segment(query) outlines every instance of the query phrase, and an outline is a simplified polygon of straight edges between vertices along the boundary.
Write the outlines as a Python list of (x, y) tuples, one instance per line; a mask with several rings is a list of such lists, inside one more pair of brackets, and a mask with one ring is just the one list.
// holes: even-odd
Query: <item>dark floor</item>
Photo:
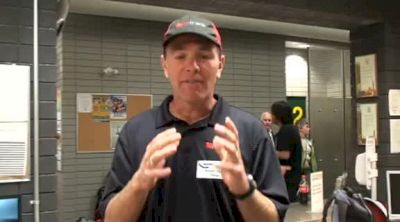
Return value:
[[(320, 213), (312, 213), (310, 204), (306, 205), (304, 205), (297, 203), (292, 203), (289, 208), (286, 215), (285, 220), (285, 222), (320, 222), (322, 218), (322, 212)], [(327, 222), (330, 222), (330, 219), (328, 217)]]

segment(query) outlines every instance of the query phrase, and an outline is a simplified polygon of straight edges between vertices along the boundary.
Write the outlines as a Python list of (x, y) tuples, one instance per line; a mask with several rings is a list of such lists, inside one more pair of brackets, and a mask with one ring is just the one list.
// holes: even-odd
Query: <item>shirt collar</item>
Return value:
[[(169, 104), (172, 100), (174, 96), (170, 95), (166, 97), (159, 107), (157, 108), (156, 113), (156, 128), (159, 128), (167, 126), (175, 122), (182, 121), (172, 115), (169, 110)], [(213, 126), (217, 123), (224, 124), (226, 115), (227, 116), (229, 116), (229, 104), (220, 96), (216, 94), (215, 93), (214, 98), (216, 98), (217, 102), (213, 109), (208, 117), (207, 121), (209, 126)]]

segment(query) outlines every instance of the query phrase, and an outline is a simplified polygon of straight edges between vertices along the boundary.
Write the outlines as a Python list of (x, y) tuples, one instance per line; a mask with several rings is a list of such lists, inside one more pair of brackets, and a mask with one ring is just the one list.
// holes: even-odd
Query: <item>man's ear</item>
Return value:
[(219, 64), (218, 66), (219, 70), (218, 68), (217, 78), (219, 79), (221, 77), (222, 73), (225, 63), (225, 57), (226, 56), (222, 55), (221, 54)]
[(167, 70), (167, 66), (163, 53), (160, 57), (160, 61), (162, 69), (163, 69), (164, 75), (168, 80), (169, 76)]

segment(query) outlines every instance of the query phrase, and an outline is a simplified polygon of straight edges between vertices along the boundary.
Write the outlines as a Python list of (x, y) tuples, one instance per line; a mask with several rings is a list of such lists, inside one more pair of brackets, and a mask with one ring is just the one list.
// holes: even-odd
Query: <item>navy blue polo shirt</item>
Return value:
[(154, 108), (135, 117), (128, 121), (121, 132), (115, 152), (110, 172), (106, 181), (105, 190), (100, 205), (101, 212), (103, 216), (109, 200), (125, 186), (139, 167), (147, 145), (157, 134), (171, 127), (175, 127), (182, 137), (176, 154), (167, 159), (166, 164), (171, 167), (172, 173), (168, 178), (159, 180), (154, 189), (150, 192), (139, 221), (207, 222), (213, 221), (244, 221), (235, 200), (222, 180), (212, 179), (196, 179), (196, 172), (197, 160), (219, 160), (218, 154), (209, 146), (215, 135), (213, 127), (217, 123), (224, 124), (225, 117), (229, 116), (238, 128), (240, 140), (240, 147), (246, 171), (253, 175), (257, 183), (257, 189), (273, 201), (282, 221), (289, 203), (284, 179), (281, 175), (279, 163), (272, 144), (266, 134), (261, 122), (250, 114), (230, 105), (219, 96), (215, 95), (217, 102), (209, 116), (202, 120), (190, 125), (183, 121), (172, 116), (168, 108), (173, 96), (167, 97), (159, 107)]

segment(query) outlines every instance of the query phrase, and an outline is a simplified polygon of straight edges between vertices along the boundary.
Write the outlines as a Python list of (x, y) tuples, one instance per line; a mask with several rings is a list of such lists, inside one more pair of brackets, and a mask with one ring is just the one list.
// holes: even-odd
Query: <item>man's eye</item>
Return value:
[(183, 59), (186, 57), (184, 54), (183, 54), (179, 54), (175, 56), (175, 59), (180, 59), (178, 60)]
[(203, 59), (210, 59), (213, 57), (211, 55), (207, 54), (204, 54), (200, 55), (200, 58)]

